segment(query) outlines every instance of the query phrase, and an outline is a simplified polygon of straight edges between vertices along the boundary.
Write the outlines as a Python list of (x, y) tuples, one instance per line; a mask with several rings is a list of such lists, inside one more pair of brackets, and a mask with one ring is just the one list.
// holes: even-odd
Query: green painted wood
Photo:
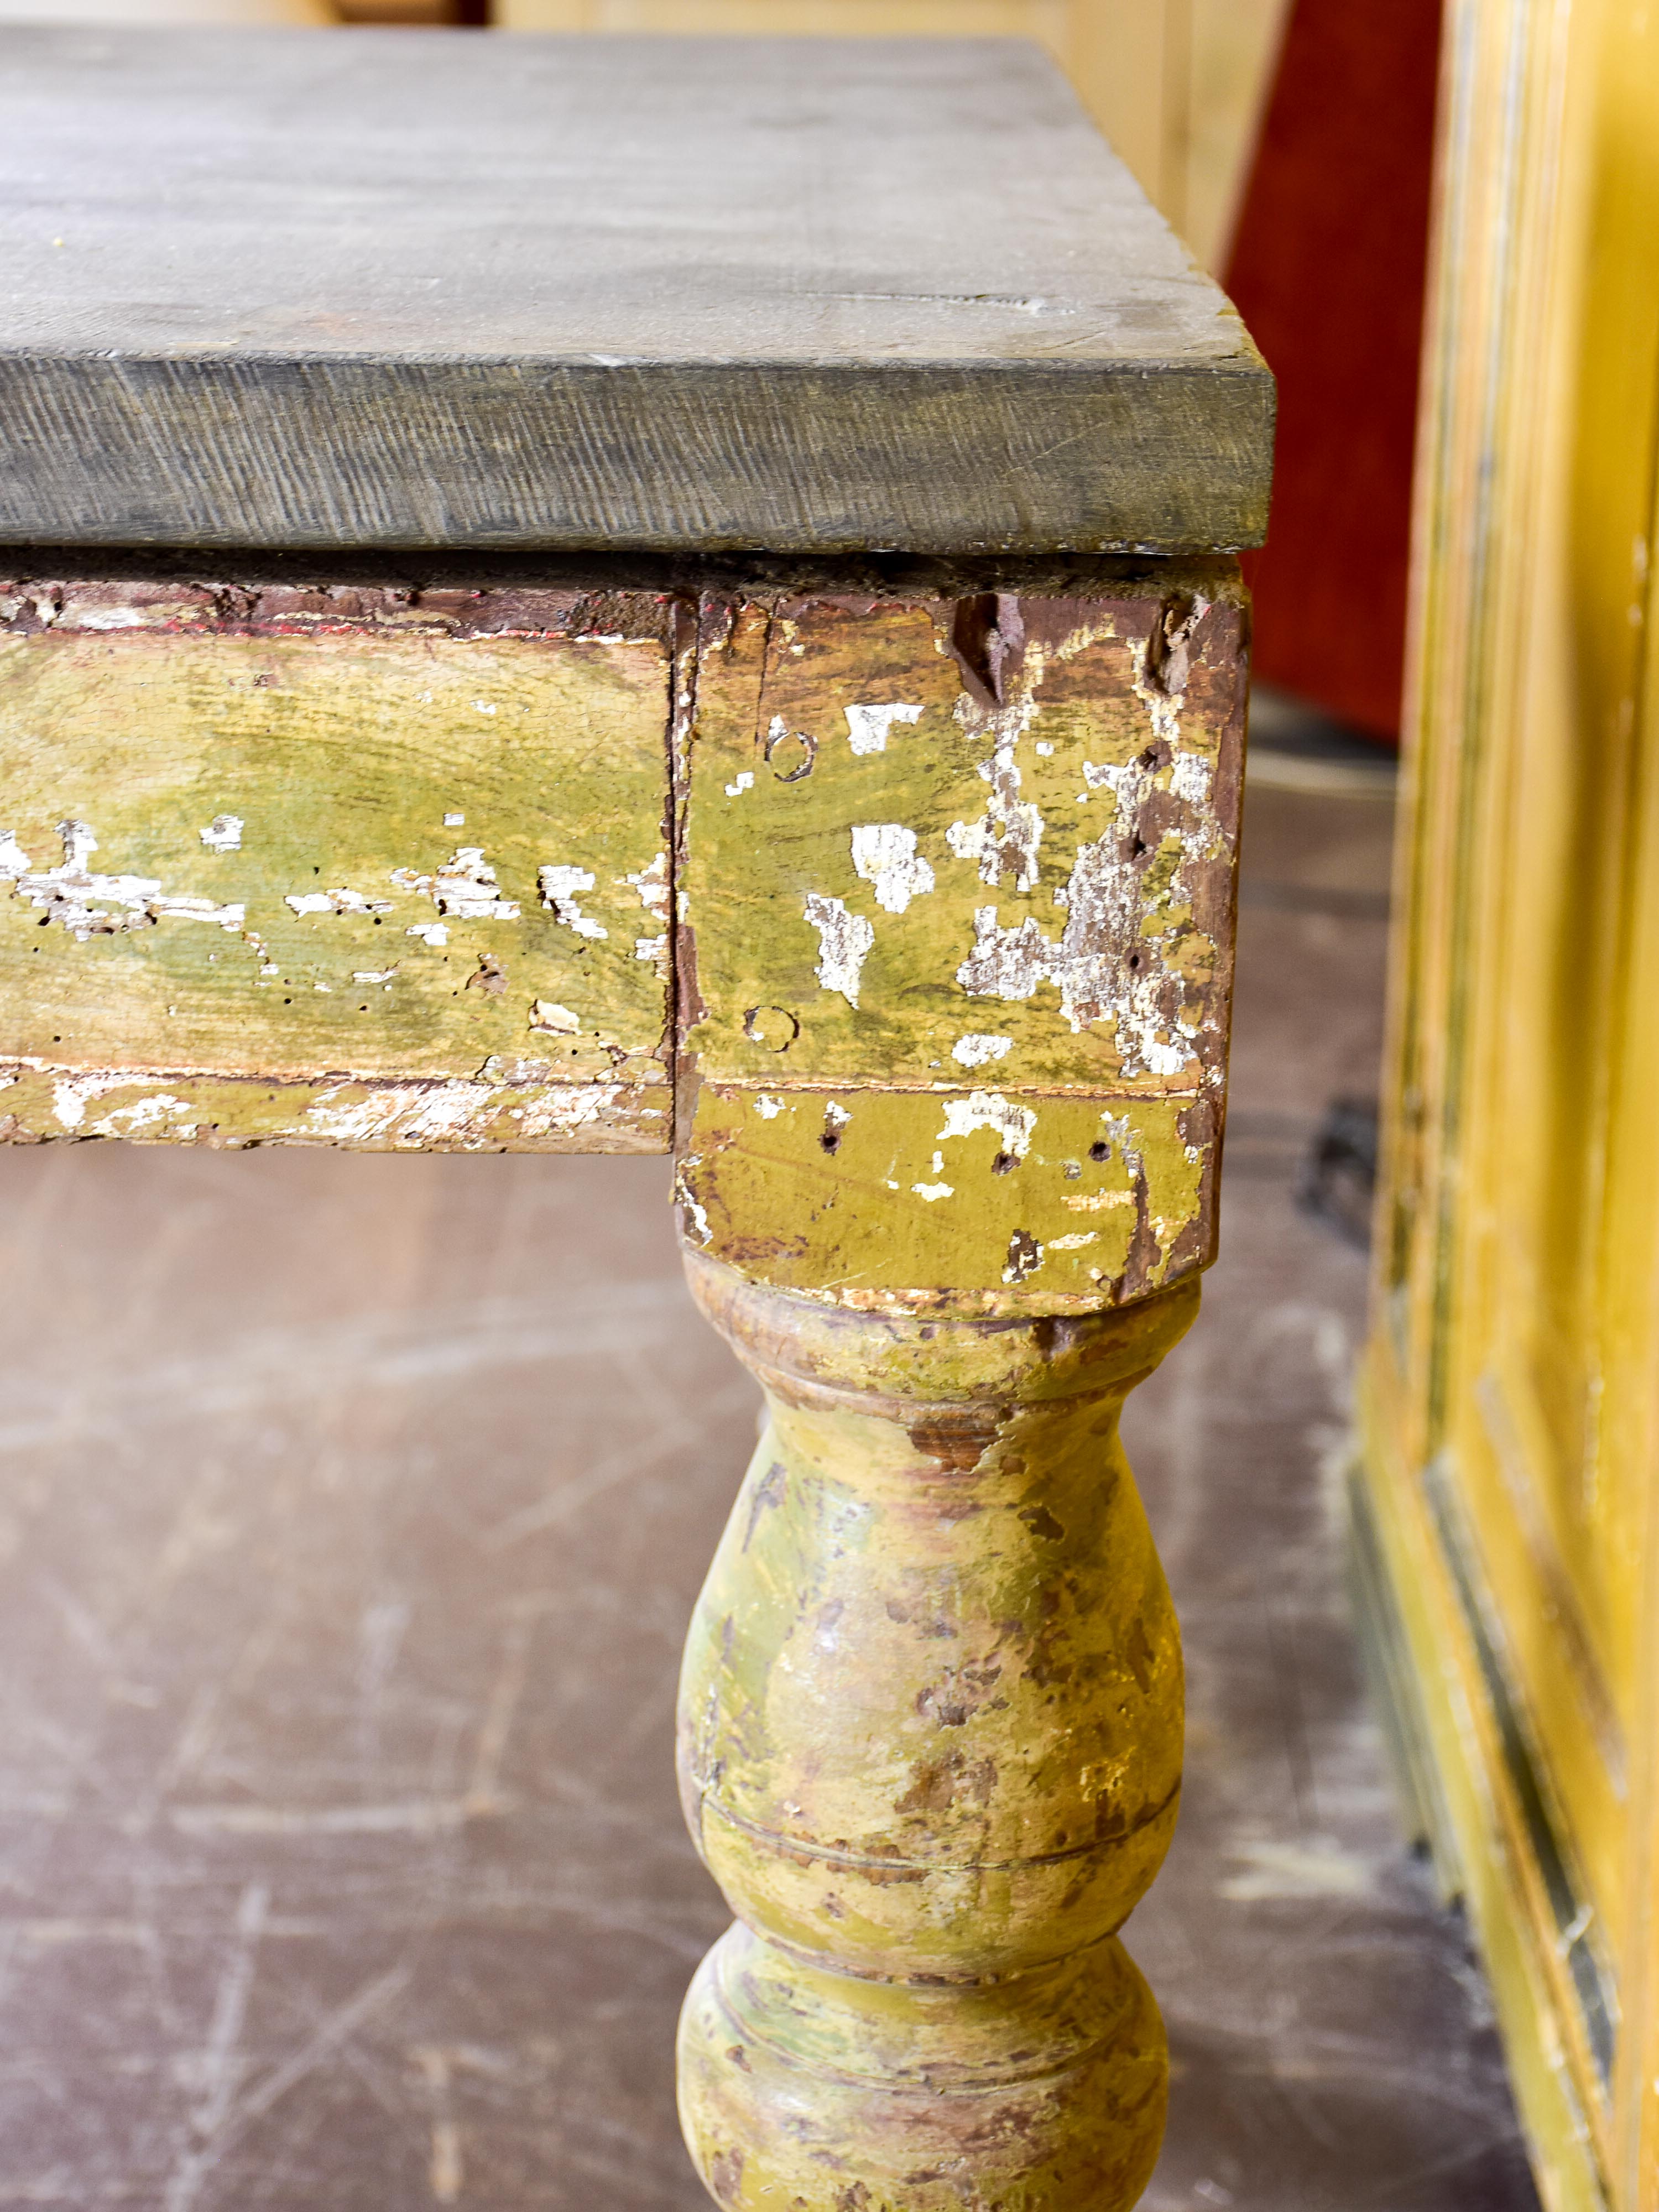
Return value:
[(1230, 1009), (1233, 891), (1245, 695), (1245, 620), (1235, 572), (1219, 565), (1096, 580), (1092, 593), (707, 598), (700, 626), (680, 884), (683, 1035), (681, 1185), (692, 1244), (765, 1282), (832, 1302), (892, 1310), (1080, 1310), (1144, 1294), (1208, 1263)]
[(694, 1255), (692, 1289), (766, 1389), (769, 1419), (694, 1616), (681, 1682), (678, 1764), (688, 1825), (738, 1920), (695, 1978), (680, 2026), (681, 2113), (697, 2166), (726, 2212), (762, 2212), (778, 2202), (817, 2212), (969, 2212), (997, 2203), (1036, 2212), (1127, 2212), (1149, 2179), (1163, 2125), (1168, 2054), (1155, 2002), (1115, 1938), (1166, 1852), (1179, 1806), (1182, 1686), (1177, 1623), (1117, 1431), (1120, 1406), (1191, 1323), (1198, 1285), (1074, 1321), (890, 1317), (836, 1311), (769, 1290)]
[(648, 599), (634, 606), (633, 635), (593, 630), (594, 609), (575, 594), (349, 594), (113, 584), (0, 589), (0, 1106), (18, 1135), (141, 1135), (193, 1140), (666, 1146), (670, 866), (665, 836), (670, 610)]

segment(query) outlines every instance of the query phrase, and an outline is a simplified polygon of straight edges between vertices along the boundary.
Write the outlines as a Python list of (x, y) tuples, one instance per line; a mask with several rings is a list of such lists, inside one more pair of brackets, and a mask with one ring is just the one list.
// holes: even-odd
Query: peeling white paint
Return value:
[(734, 798), (754, 787), (756, 776), (752, 771), (745, 770), (738, 772), (735, 781), (724, 786), (726, 795)]
[(818, 932), (821, 954), (815, 971), (822, 988), (840, 994), (854, 1009), (858, 1006), (861, 967), (874, 942), (874, 927), (866, 917), (851, 913), (842, 899), (812, 892), (806, 895), (803, 918)]
[[(1167, 963), (1157, 931), (1159, 907), (1178, 922), (1192, 902), (1183, 871), (1214, 853), (1215, 826), (1201, 818), (1212, 780), (1209, 761), (1181, 747), (1180, 710), (1190, 673), (1192, 640), (1208, 605), (1200, 599), (1165, 608), (1154, 646), (1130, 641), (1133, 690), (1146, 706), (1156, 744), (1123, 763), (1084, 764), (1087, 788), (1111, 790), (1115, 820), (1096, 843), (1079, 846), (1067, 884), (1054, 899), (1067, 918), (1057, 942), (1030, 915), (1003, 928), (994, 905), (975, 913), (974, 948), (957, 975), (970, 994), (1026, 1000), (1044, 982), (1054, 984), (1073, 1032), (1098, 1021), (1114, 1021), (1125, 1073), (1180, 1077), (1192, 1070), (1197, 1026), (1186, 1017), (1190, 988)], [(995, 708), (963, 693), (956, 709), (964, 730), (989, 741), (991, 751), (978, 770), (990, 787), (990, 801), (979, 820), (952, 823), (946, 840), (957, 858), (977, 860), (981, 880), (1029, 893), (1037, 886), (1043, 823), (1023, 793), (1018, 749), (1033, 720), (1047, 664), (1067, 659), (1115, 629), (1109, 619), (1099, 626), (1085, 622), (1059, 642), (1028, 641), (1012, 696)], [(1158, 854), (1150, 857), (1139, 833), (1150, 802), (1161, 792), (1201, 817), (1187, 829), (1158, 828)], [(1161, 862), (1159, 894), (1149, 912), (1146, 878)], [(1180, 847), (1171, 879), (1167, 847), (1172, 836)], [(1037, 750), (1052, 757), (1051, 740), (1043, 738)]]
[(851, 1112), (835, 1100), (829, 1100), (824, 1106), (824, 1119), (826, 1127), (837, 1133), (849, 1125), (852, 1118)]
[(201, 842), (211, 850), (224, 853), (240, 850), (245, 823), (242, 817), (222, 813), (198, 832)]
[(518, 902), (501, 897), (495, 868), (486, 862), (481, 848), (458, 848), (453, 856), (434, 874), (423, 874), (405, 867), (392, 869), (390, 879), (404, 890), (429, 896), (441, 915), (461, 920), (485, 919), (517, 920), (521, 911)]
[(392, 902), (372, 900), (354, 890), (342, 887), (328, 890), (285, 896), (284, 902), (297, 916), (325, 913), (358, 915), (390, 913), (392, 909)]
[(530, 1060), (491, 1054), (477, 1071), (477, 1079), (514, 1085), (546, 1082), (553, 1077), (552, 1065), (545, 1060)]
[[(438, 1142), (491, 1144), (491, 1126), (514, 1094), (512, 1089), (488, 1081), (422, 1085), (389, 1085), (353, 1097), (354, 1085), (342, 1084), (324, 1092), (307, 1108), (301, 1125), (306, 1133), (343, 1143), (391, 1142), (413, 1149)], [(515, 1100), (514, 1137), (548, 1138), (565, 1137), (602, 1119), (624, 1094), (624, 1085), (612, 1083), (559, 1085)]]
[(932, 892), (935, 886), (934, 872), (929, 863), (917, 854), (917, 833), (898, 823), (854, 825), (851, 830), (851, 852), (856, 874), (873, 885), (878, 903), (889, 912), (903, 913), (913, 898)]
[(94, 605), (76, 609), (75, 627), (80, 629), (103, 632), (142, 628), (145, 623), (144, 613), (140, 610), (131, 606), (113, 605), (99, 607)]
[(1097, 1242), (1098, 1231), (1088, 1231), (1073, 1233), (1049, 1239), (1046, 1249), (1051, 1252), (1079, 1249), (1088, 1247)]
[(72, 817), (57, 825), (64, 858), (57, 868), (37, 870), (10, 830), (0, 831), (0, 880), (12, 880), (16, 892), (83, 943), (90, 935), (125, 933), (171, 919), (205, 921), (240, 934), (246, 919), (245, 906), (163, 892), (159, 879), (92, 873), (86, 864), (99, 845), (89, 823)]
[(851, 705), (845, 708), (852, 750), (856, 756), (884, 752), (889, 735), (896, 724), (915, 726), (924, 711), (921, 704), (896, 703)]
[[(127, 1071), (99, 1074), (87, 1073), (58, 1078), (52, 1085), (52, 1111), (61, 1127), (71, 1132), (82, 1130), (89, 1105), (111, 1092), (143, 1087), (149, 1079), (139, 1072)], [(190, 1102), (162, 1091), (152, 1091), (147, 1096), (112, 1111), (87, 1128), (86, 1134), (129, 1138), (196, 1110)], [(195, 1135), (197, 1124), (191, 1121), (171, 1129), (169, 1134), (185, 1139)]]
[(1046, 1253), (1043, 1243), (1026, 1232), (1023, 1239), (1018, 1237), (1011, 1242), (1010, 1262), (1003, 1270), (1002, 1279), (1005, 1284), (1012, 1285), (1024, 1282), (1042, 1266)]
[(396, 964), (386, 969), (376, 971), (353, 971), (352, 981), (362, 984), (389, 984), (398, 972)]
[(757, 1094), (754, 1102), (754, 1110), (762, 1118), (767, 1120), (775, 1118), (783, 1112), (785, 1103), (782, 1098), (764, 1093)]
[(661, 933), (634, 939), (635, 959), (652, 963), (663, 980), (667, 978), (671, 895), (668, 854), (659, 850), (646, 867), (615, 880), (634, 889), (647, 915), (659, 924)]
[[(1067, 916), (1057, 941), (1028, 915), (1014, 926), (1000, 927), (994, 905), (975, 909), (974, 950), (957, 970), (957, 980), (970, 994), (1023, 1001), (1046, 981), (1058, 988), (1063, 1012), (1073, 1033), (1100, 1021), (1113, 1021), (1125, 1073), (1181, 1078), (1194, 1067), (1197, 1028), (1184, 1013), (1189, 987), (1168, 965), (1146, 899), (1146, 852), (1137, 827), (1158, 789), (1170, 790), (1193, 808), (1202, 803), (1190, 794), (1209, 792), (1210, 764), (1202, 757), (1177, 750), (1171, 766), (1161, 769), (1153, 752), (1121, 763), (1083, 764), (1088, 786), (1113, 794), (1114, 819), (1102, 837), (1079, 846), (1067, 884), (1054, 897)], [(1194, 831), (1164, 830), (1159, 854), (1172, 848), (1176, 863), (1164, 894), (1166, 911), (1191, 907), (1187, 867), (1209, 857), (1214, 829), (1201, 817)]]
[(523, 1106), (521, 1134), (534, 1138), (568, 1136), (600, 1121), (625, 1094), (625, 1085), (619, 1083), (572, 1085), (545, 1092)]
[[(705, 1207), (690, 1194), (681, 1175), (676, 1195), (688, 1218), (690, 1233), (704, 1246), (712, 1240), (712, 1231)], [(683, 1171), (690, 1171), (702, 1164), (702, 1155), (690, 1154), (685, 1157), (681, 1164)]]
[(670, 919), (669, 855), (660, 849), (645, 869), (629, 873), (618, 880), (635, 889), (647, 914), (665, 930)]
[(129, 1087), (133, 1079), (130, 1075), (102, 1076), (90, 1074), (56, 1079), (52, 1087), (52, 1110), (62, 1127), (71, 1130), (81, 1127), (88, 1103), (112, 1090)]
[(996, 1132), (1005, 1150), (1016, 1158), (1025, 1157), (1036, 1124), (1036, 1112), (996, 1092), (975, 1091), (943, 1101), (945, 1121), (935, 1140), (941, 1143), (953, 1138), (965, 1137), (983, 1127)]
[(436, 948), (447, 945), (449, 934), (447, 928), (443, 923), (410, 925), (405, 931), (406, 935), (420, 939), (428, 945)]
[(958, 717), (971, 732), (976, 723), (993, 738), (993, 754), (977, 764), (977, 773), (992, 788), (985, 813), (975, 822), (954, 822), (946, 831), (946, 843), (958, 859), (977, 860), (981, 880), (994, 887), (1006, 874), (1013, 876), (1015, 888), (1023, 893), (1035, 888), (1039, 874), (1038, 852), (1045, 828), (1040, 809), (1020, 796), (1024, 779), (1016, 757), (1017, 747), (1029, 727), (1035, 708), (1029, 695), (988, 715), (965, 696), (958, 702)]
[(1171, 789), (1186, 803), (1195, 807), (1205, 805), (1209, 802), (1213, 777), (1212, 764), (1206, 755), (1188, 750), (1177, 750), (1171, 767)]
[(1133, 1207), (1136, 1198), (1132, 1191), (1123, 1190), (1062, 1195), (1062, 1203), (1067, 1210), (1078, 1212), (1097, 1212), (1121, 1207)]
[(1012, 1048), (1012, 1040), (1007, 1036), (988, 1033), (968, 1033), (960, 1038), (952, 1048), (952, 1057), (964, 1067), (974, 1067), (1002, 1060)]
[(609, 937), (606, 928), (583, 915), (574, 894), (593, 890), (596, 879), (592, 872), (574, 866), (548, 864), (538, 868), (538, 879), (543, 905), (554, 913), (556, 921), (587, 939), (602, 940)]
[(450, 811), (443, 815), (443, 826), (447, 828), (455, 828), (465, 826), (465, 817), (464, 812)]
[[(161, 1092), (113, 1109), (94, 1125), (97, 1134), (132, 1137), (180, 1116), (188, 1116), (193, 1110), (191, 1102)], [(175, 1129), (179, 1137), (193, 1136), (197, 1124), (192, 1121)]]
[(931, 1203), (954, 1194), (954, 1187), (943, 1182), (935, 1183), (915, 1183), (911, 1186), (912, 1192)]
[(574, 1035), (580, 1032), (581, 1024), (578, 1016), (560, 1004), (537, 999), (532, 1004), (528, 1023), (529, 1028), (560, 1035)]

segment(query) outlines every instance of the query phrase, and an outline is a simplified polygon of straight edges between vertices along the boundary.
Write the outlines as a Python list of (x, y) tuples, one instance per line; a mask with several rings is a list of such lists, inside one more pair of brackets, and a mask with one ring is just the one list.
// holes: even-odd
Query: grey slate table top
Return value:
[(1057, 71), (1036, 49), (1012, 41), (634, 40), (431, 33), (7, 28), (0, 92), (0, 543), (330, 547), (890, 549), (943, 552), (1212, 549), (1259, 541), (1265, 519), (1273, 386), (1241, 325), (1091, 127)]

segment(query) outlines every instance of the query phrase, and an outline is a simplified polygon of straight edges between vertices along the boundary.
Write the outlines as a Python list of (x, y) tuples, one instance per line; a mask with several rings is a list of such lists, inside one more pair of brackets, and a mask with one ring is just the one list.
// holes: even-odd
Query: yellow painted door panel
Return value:
[(1650, 1964), (1659, 1654), (1653, 1627), (1659, 1259), (1653, 1030), (1659, 714), (1652, 690), (1654, 487), (1659, 450), (1659, 12), (1632, 0), (1458, 0), (1449, 18), (1436, 278), (1419, 475), (1410, 818), (1401, 857), (1376, 1327), (1366, 1384), (1366, 1498), (1413, 1656), (1414, 1693), (1450, 1811), (1446, 1848), (1474, 1903), (1547, 2199), (1657, 2205), (1650, 2137), (1656, 1993)]

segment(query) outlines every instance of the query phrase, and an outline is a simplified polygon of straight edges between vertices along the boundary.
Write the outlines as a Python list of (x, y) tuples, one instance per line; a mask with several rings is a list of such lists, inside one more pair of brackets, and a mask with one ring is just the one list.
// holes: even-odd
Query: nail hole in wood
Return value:
[(781, 747), (792, 744), (803, 748), (804, 757), (793, 769), (787, 771), (774, 767), (775, 779), (785, 784), (792, 784), (802, 780), (811, 774), (815, 764), (817, 742), (815, 737), (805, 732), (780, 731), (775, 735), (769, 736), (763, 748), (763, 757), (769, 765)]
[(758, 1006), (746, 1010), (742, 1028), (745, 1037), (775, 1052), (786, 1052), (799, 1033), (799, 1019), (787, 1011), (775, 1006)]

